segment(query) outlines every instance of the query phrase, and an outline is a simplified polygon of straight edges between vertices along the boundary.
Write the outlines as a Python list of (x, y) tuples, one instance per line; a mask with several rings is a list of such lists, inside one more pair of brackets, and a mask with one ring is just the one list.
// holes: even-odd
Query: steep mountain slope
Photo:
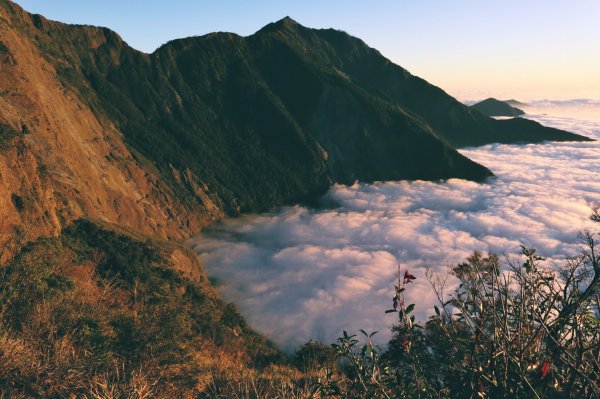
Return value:
[(494, 98), (488, 98), (470, 106), (470, 108), (474, 109), (486, 116), (506, 116), (513, 117), (523, 115), (525, 112), (517, 108), (510, 105), (506, 102), (498, 100)]
[[(56, 235), (61, 227), (82, 216), (97, 220), (121, 224), (157, 237), (182, 237), (188, 232), (197, 230), (221, 215), (220, 211), (189, 213), (190, 207), (181, 203), (166, 184), (162, 183), (159, 173), (147, 164), (143, 164), (124, 144), (121, 134), (112, 122), (101, 118), (71, 89), (60, 82), (55, 66), (50, 63), (43, 47), (38, 45), (36, 23), (40, 24), (41, 18), (31, 16), (14, 5), (3, 0), (0, 4), (0, 123), (2, 127), (2, 144), (0, 148), (0, 208), (2, 212), (1, 235), (3, 239), (14, 232), (12, 226), (21, 226), (20, 231), (33, 238), (39, 235)], [(102, 29), (88, 28), (85, 38), (90, 41), (101, 40)], [(21, 119), (26, 123), (28, 134), (21, 134)]]
[(474, 146), (495, 142), (508, 143), (515, 142), (515, 136), (522, 142), (540, 142), (546, 140), (568, 141), (588, 140), (572, 133), (540, 129), (542, 125), (528, 120), (519, 124), (499, 123), (493, 119), (479, 114), (456, 100), (439, 88), (414, 75), (384, 57), (376, 50), (369, 47), (362, 41), (343, 32), (332, 29), (317, 30), (305, 28), (288, 18), (262, 28), (255, 36), (270, 35), (320, 65), (330, 65), (354, 85), (363, 89), (375, 97), (386, 100), (403, 109), (414, 117), (423, 121), (438, 135), (455, 147)]

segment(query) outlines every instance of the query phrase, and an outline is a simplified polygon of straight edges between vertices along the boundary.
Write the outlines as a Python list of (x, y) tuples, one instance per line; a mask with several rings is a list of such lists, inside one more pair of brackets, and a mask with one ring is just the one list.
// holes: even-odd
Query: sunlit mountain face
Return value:
[[(334, 186), (322, 199), (323, 208), (289, 207), (268, 213), (227, 220), (209, 229), (192, 242), (224, 297), (236, 303), (252, 325), (284, 348), (291, 349), (311, 338), (333, 343), (343, 329), (356, 331), (360, 328), (379, 332), (380, 342), (386, 342), (395, 317), (384, 313), (390, 306), (394, 279), (399, 265), (402, 270), (410, 270), (417, 278), (407, 291), (408, 300), (415, 303), (418, 316), (424, 321), (432, 312), (435, 296), (426, 277), (427, 270), (444, 277), (449, 268), (463, 260), (475, 250), (505, 255), (504, 260), (517, 259), (521, 245), (536, 248), (549, 266), (576, 252), (578, 232), (592, 227), (589, 218), (592, 208), (600, 203), (600, 141), (588, 142), (551, 142), (535, 145), (508, 145), (494, 144), (463, 149), (462, 154), (489, 168), (496, 176), (481, 184), (453, 178), (443, 182), (400, 181)], [(529, 101), (526, 118), (600, 140), (600, 103), (588, 100), (558, 101)], [(451, 292), (456, 282), (450, 277), (445, 288)]]

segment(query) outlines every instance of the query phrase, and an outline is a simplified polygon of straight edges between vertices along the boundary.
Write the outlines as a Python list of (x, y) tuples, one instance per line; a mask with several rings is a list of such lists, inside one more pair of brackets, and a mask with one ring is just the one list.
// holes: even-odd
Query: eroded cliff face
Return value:
[[(220, 208), (203, 191), (201, 186), (187, 170), (173, 170), (184, 183), (192, 185), (200, 202), (207, 206), (196, 213), (179, 202), (149, 163), (144, 164), (143, 157), (133, 155), (124, 143), (122, 134), (110, 121), (100, 119), (76, 93), (61, 83), (55, 68), (40, 51), (39, 43), (35, 43), (37, 24), (44, 23), (39, 17), (30, 15), (11, 3), (1, 0), (0, 5), (0, 122), (3, 138), (0, 150), (0, 244), (18, 227), (32, 239), (41, 235), (56, 235), (61, 228), (73, 220), (82, 217), (123, 225), (156, 237), (167, 238), (179, 238), (199, 230), (203, 226), (222, 216)], [(96, 46), (106, 39), (101, 29), (88, 28), (88, 37), (81, 38)], [(22, 123), (26, 125), (26, 133), (22, 133)]]

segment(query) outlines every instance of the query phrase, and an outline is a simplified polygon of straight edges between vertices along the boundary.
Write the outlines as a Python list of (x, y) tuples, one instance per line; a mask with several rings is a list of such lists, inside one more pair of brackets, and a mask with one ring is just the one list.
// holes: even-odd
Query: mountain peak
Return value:
[(268, 24), (258, 31), (261, 32), (269, 32), (285, 30), (295, 30), (303, 26), (290, 17), (287, 16), (277, 21)]
[(288, 16), (287, 16), (274, 23), (280, 26), (289, 28), (293, 27), (297, 27), (299, 24), (295, 20)]

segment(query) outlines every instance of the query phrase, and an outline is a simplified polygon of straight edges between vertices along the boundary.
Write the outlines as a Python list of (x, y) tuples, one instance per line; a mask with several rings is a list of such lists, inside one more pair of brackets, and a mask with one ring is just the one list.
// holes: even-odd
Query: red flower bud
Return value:
[(550, 365), (548, 362), (544, 362), (544, 363), (541, 368), (541, 378), (543, 379), (549, 373), (550, 369)]

